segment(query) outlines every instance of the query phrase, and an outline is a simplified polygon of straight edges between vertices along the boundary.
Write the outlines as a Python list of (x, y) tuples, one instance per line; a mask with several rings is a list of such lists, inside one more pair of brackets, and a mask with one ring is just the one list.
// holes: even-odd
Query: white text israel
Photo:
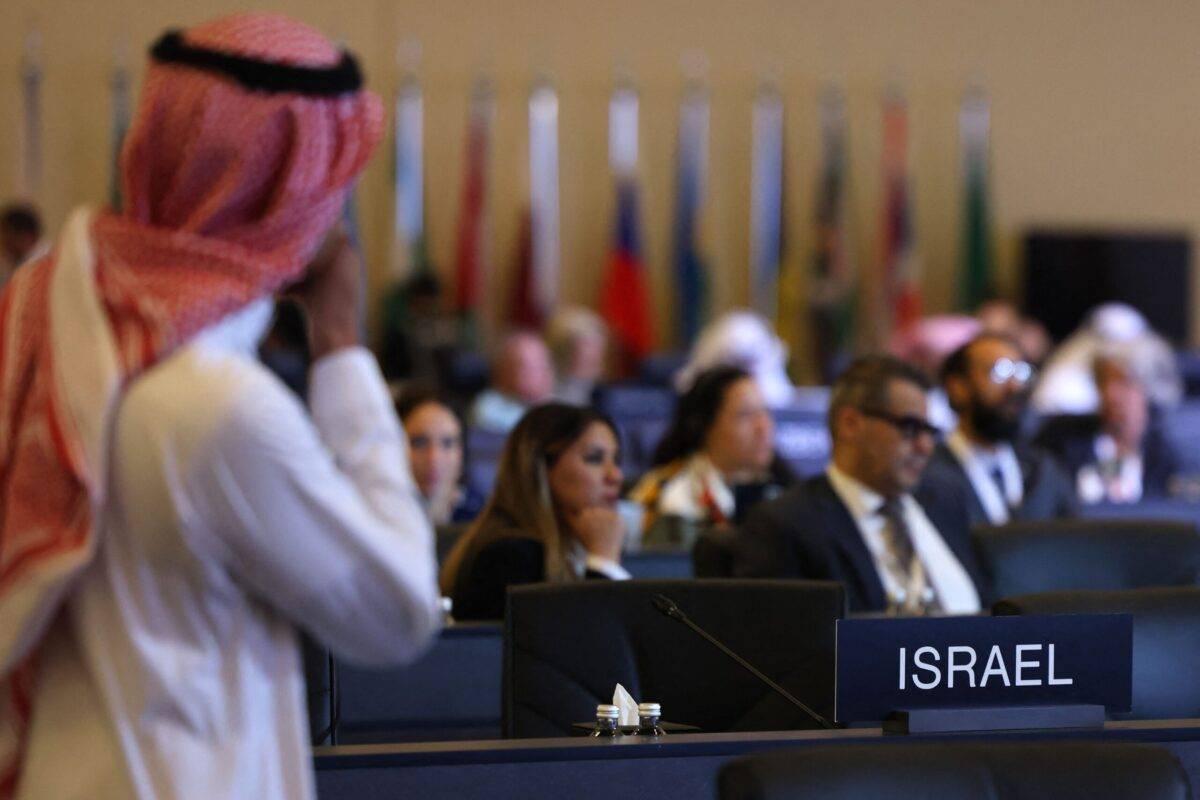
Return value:
[(1018, 644), (1006, 653), (999, 645), (992, 646), (985, 656), (970, 646), (949, 646), (943, 651), (931, 646), (919, 647), (912, 652), (911, 661), (906, 647), (899, 648), (898, 688), (905, 691), (910, 686), (920, 690), (930, 690), (938, 688), (985, 688), (991, 685), (1027, 687), (1036, 686), (1064, 686), (1073, 684), (1073, 678), (1056, 675), (1055, 667), (1055, 644)]

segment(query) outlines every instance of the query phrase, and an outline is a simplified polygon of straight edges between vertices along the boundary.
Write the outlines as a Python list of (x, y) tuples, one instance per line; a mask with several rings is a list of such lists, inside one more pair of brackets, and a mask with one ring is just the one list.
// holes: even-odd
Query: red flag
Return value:
[(923, 311), (917, 271), (907, 175), (908, 133), (906, 105), (901, 97), (891, 92), (885, 102), (884, 115), (883, 163), (884, 177), (884, 208), (881, 231), (882, 274), (892, 323), (891, 332), (902, 331), (919, 320)]
[(466, 147), (466, 167), (461, 201), (456, 258), (456, 284), (455, 309), (465, 317), (473, 314), (480, 302), (485, 268), (485, 213), (487, 157), (491, 109), (491, 93), (486, 83), (480, 82), (472, 99)]
[(510, 307), (510, 323), (511, 327), (537, 330), (541, 328), (545, 321), (543, 311), (537, 298), (532, 253), (532, 228), (531, 211), (527, 206), (521, 216), (519, 231), (514, 250), (514, 268), (515, 278), (512, 288), (512, 301)]
[(615, 234), (601, 290), (600, 313), (609, 326), (619, 350), (624, 371), (628, 374), (653, 348), (654, 332), (650, 309), (650, 301), (644, 266), (641, 257), (637, 202), (637, 188), (633, 180), (628, 179), (618, 182)]

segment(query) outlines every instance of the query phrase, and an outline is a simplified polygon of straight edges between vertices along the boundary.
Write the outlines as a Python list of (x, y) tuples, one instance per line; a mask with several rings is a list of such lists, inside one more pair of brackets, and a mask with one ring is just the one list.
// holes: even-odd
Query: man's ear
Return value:
[(863, 422), (863, 416), (859, 410), (850, 406), (844, 406), (835, 413), (832, 422), (832, 432), (834, 440), (847, 441), (853, 441), (859, 438)]

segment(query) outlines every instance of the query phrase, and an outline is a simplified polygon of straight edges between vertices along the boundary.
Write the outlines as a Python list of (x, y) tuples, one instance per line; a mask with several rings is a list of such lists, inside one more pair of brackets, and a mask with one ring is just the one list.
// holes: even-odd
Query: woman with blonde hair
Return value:
[(553, 402), (531, 410), (519, 422), (506, 442), (493, 495), (476, 521), (450, 553), (441, 572), (441, 591), (453, 599), (453, 615), (458, 620), (503, 618), (506, 587), (523, 583), (572, 581), (587, 578), (623, 579), (629, 577), (619, 563), (624, 526), (616, 508), (623, 477), (618, 464), (618, 439), (614, 424), (597, 410)]

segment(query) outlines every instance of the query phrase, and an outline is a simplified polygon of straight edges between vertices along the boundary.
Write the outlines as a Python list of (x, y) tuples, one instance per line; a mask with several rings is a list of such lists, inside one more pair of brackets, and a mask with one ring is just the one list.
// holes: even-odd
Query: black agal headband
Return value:
[(157, 41), (150, 51), (151, 58), (160, 63), (176, 63), (227, 76), (248, 89), (276, 93), (290, 93), (320, 96), (332, 96), (356, 91), (362, 87), (362, 78), (356, 59), (346, 50), (337, 65), (329, 68), (313, 68), (274, 63), (192, 46), (185, 43), (181, 31), (169, 30)]

